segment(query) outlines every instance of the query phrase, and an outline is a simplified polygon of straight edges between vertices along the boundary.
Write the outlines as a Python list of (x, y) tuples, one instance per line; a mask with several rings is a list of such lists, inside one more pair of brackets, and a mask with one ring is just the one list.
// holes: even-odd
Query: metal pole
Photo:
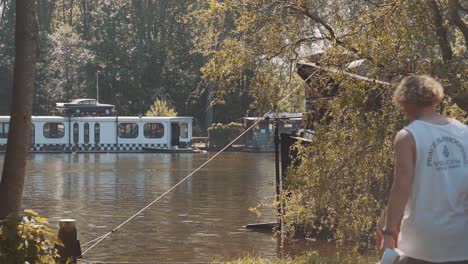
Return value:
[(116, 131), (115, 129), (116, 137), (115, 136), (116, 144), (116, 151), (118, 154), (119, 150), (119, 139), (118, 141), (119, 136), (118, 135), (119, 129), (118, 124), (119, 126), (118, 119), (118, 114), (116, 110), (115, 115), (116, 118), (115, 121)]
[(280, 174), (279, 153), (279, 144), (280, 142), (279, 137), (278, 118), (275, 118), (274, 133), (274, 138), (275, 158), (275, 168), (276, 188), (278, 217), (278, 221), (280, 230), (282, 229), (282, 225), (281, 221), (282, 217), (281, 217), (282, 212), (280, 202), (280, 196), (281, 192), (280, 187)]
[(98, 70), (96, 74), (96, 93), (97, 93), (96, 97), (96, 101), (99, 102), (99, 75), (100, 71)]
[(69, 126), (68, 133), (68, 149), (69, 153), (72, 153), (72, 148), (71, 139), (72, 135), (71, 124), (71, 116), (68, 116), (68, 128)]

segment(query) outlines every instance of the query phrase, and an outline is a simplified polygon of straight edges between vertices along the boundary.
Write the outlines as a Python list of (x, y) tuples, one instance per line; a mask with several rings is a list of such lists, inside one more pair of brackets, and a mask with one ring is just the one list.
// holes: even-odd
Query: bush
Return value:
[(52, 229), (46, 226), (47, 222), (46, 218), (41, 217), (35, 212), (31, 210), (24, 210), (25, 215), (17, 218), (9, 218), (1, 223), (0, 228), (0, 263), (11, 264), (25, 263), (34, 264), (48, 264), (55, 263), (55, 260), (58, 256), (55, 246), (62, 244), (54, 234)]
[(158, 117), (156, 116), (163, 117), (172, 117), (177, 116), (177, 111), (173, 108), (172, 108), (171, 104), (166, 101), (158, 99), (156, 99), (150, 108), (145, 114), (145, 116)]
[(233, 140), (242, 133), (243, 129), (242, 124), (234, 122), (230, 122), (232, 123), (226, 124), (216, 123), (209, 127), (208, 130), (209, 141), (210, 147), (215, 148), (222, 148)]
[[(316, 138), (308, 147), (300, 147), (300, 155), (301, 165), (289, 172), (287, 182), (290, 194), (286, 199), (286, 210), (285, 221), (289, 232), (294, 233), (304, 226), (311, 236), (324, 230), (332, 234), (332, 239), (340, 246), (351, 247), (360, 251), (374, 248), (376, 223), (381, 211), (387, 202), (393, 174), (393, 139), (396, 132), (403, 127), (405, 123), (400, 112), (392, 104), (392, 89), (378, 86), (374, 87), (366, 83), (356, 82), (346, 82), (341, 79), (343, 88), (336, 98), (323, 103), (327, 112), (321, 120), (317, 120), (315, 128)], [(378, 90), (378, 99), (372, 96)]]

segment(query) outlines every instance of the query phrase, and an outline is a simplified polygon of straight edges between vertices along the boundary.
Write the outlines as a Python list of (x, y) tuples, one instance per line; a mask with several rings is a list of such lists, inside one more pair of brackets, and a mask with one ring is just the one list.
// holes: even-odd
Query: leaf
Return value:
[(35, 217), (39, 215), (34, 211), (30, 209), (25, 209), (24, 212), (26, 215), (31, 216), (35, 216)]
[(47, 218), (43, 217), (39, 217), (39, 216), (35, 218), (36, 222), (39, 223), (47, 223)]

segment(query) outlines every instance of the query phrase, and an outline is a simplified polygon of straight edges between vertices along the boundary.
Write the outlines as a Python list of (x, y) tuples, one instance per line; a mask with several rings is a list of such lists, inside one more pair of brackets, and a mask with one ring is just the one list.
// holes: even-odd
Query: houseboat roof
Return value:
[[(103, 116), (93, 117), (89, 116), (83, 117), (74, 117), (52, 116), (32, 116), (32, 119), (35, 121), (61, 120), (66, 121), (70, 118), (71, 120), (90, 121), (115, 121), (117, 117), (113, 116)], [(171, 120), (178, 121), (176, 120), (185, 121), (189, 121), (193, 120), (193, 117), (155, 117), (123, 116), (118, 116), (118, 121), (139, 121), (137, 120), (146, 121), (160, 120), (163, 121), (173, 121)], [(0, 116), (0, 120), (9, 120), (11, 116)]]

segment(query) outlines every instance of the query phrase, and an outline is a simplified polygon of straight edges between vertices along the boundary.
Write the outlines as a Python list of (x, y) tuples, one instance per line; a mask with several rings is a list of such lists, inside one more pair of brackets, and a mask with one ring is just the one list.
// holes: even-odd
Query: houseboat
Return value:
[[(164, 153), (173, 150), (187, 151), (191, 149), (192, 127), (193, 117), (140, 117), (106, 116), (90, 117), (33, 116), (31, 134), (31, 152), (144, 152), (149, 150), (156, 153), (160, 148)], [(0, 116), (0, 152), (4, 152), (6, 148), (10, 116)]]

